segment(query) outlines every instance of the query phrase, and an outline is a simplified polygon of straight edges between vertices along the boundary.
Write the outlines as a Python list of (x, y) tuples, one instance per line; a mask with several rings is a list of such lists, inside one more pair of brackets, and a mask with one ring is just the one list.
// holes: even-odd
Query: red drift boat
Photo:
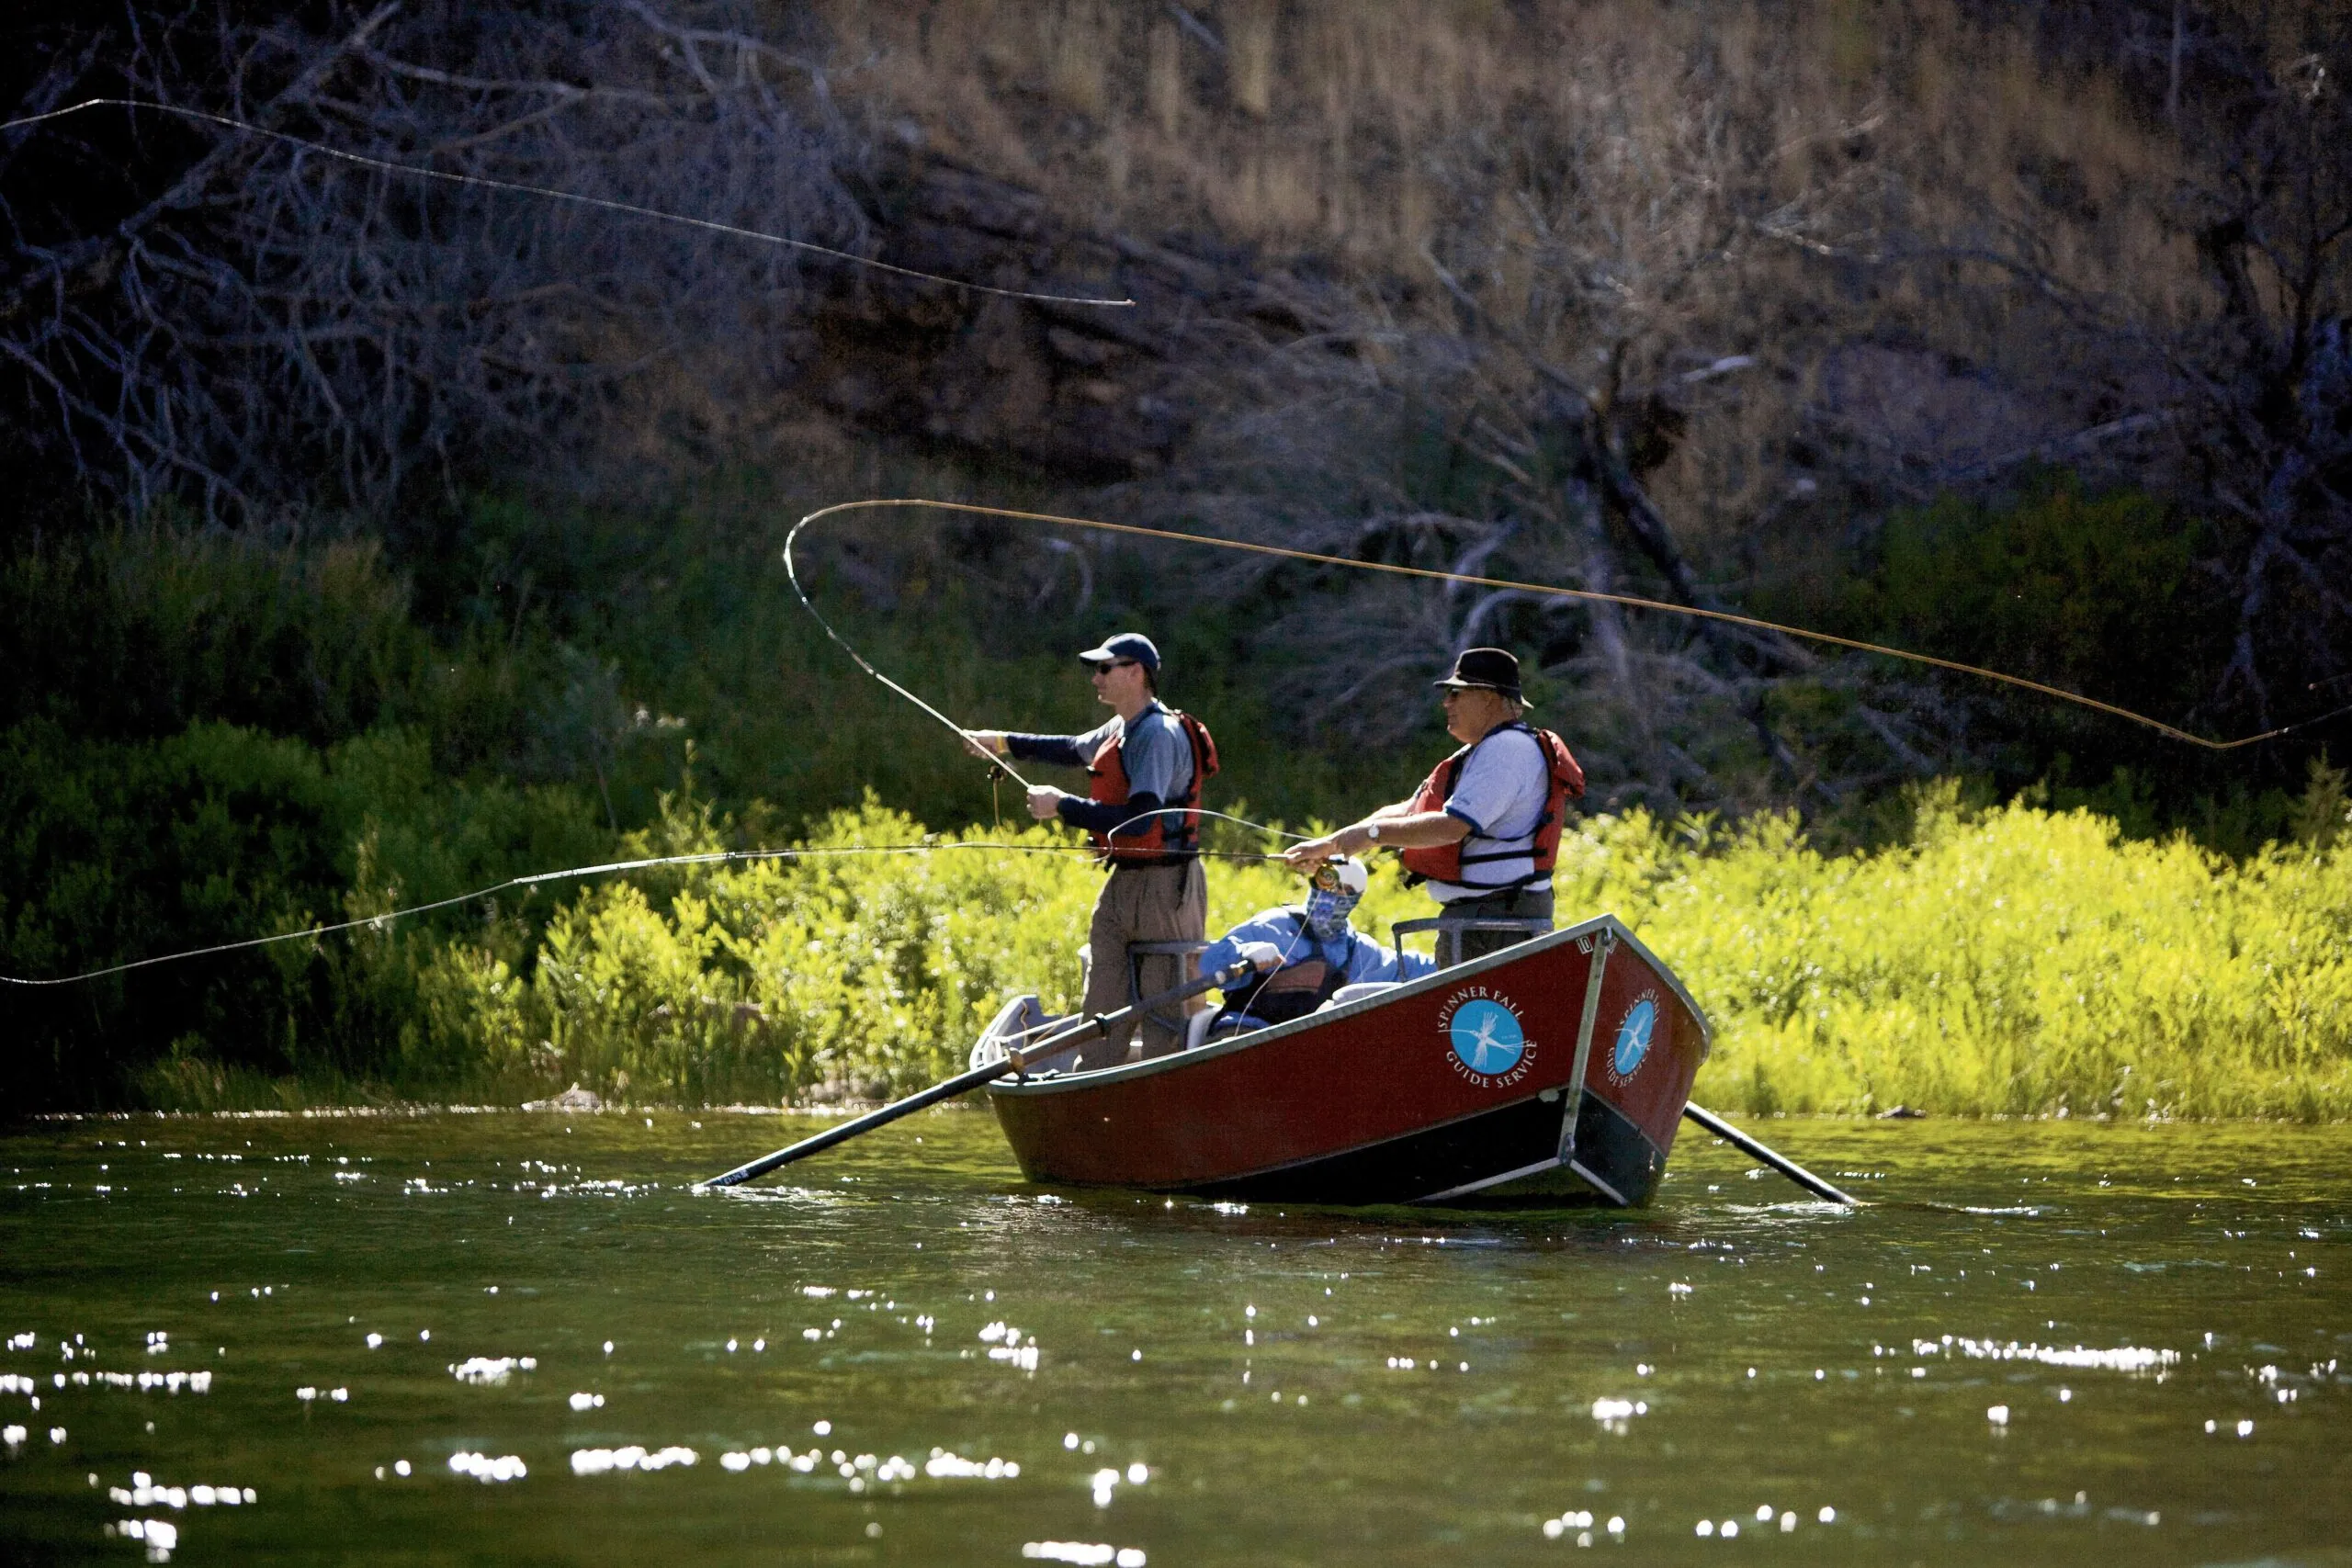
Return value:
[[(1346, 988), (1318, 1013), (1136, 1064), (990, 1081), (987, 1091), (1024, 1176), (1037, 1183), (1122, 1186), (1209, 1196), (1362, 1204), (1542, 1197), (1641, 1205), (1655, 1192), (1709, 1041), (1704, 1020), (1677, 979), (1613, 916), (1603, 916), (1405, 984)], [(973, 1067), (1005, 1059), (1005, 1044), (1050, 1021), (1033, 995), (1008, 1002), (973, 1049)]]

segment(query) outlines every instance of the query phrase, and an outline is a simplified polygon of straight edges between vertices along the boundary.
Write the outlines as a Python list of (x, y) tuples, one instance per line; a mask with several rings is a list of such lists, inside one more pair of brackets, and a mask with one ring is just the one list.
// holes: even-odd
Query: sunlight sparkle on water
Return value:
[(1048, 1540), (1025, 1542), (1020, 1551), (1023, 1558), (1077, 1564), (1083, 1568), (1103, 1568), (1107, 1564), (1116, 1568), (1146, 1568), (1147, 1553), (1140, 1548), (1115, 1548), (1107, 1544), (1068, 1542)]
[[(1758, 1206), (1736, 1160), (1685, 1144), (1657, 1206), (1639, 1215), (1545, 1211), (1383, 1215), (1025, 1189), (986, 1114), (952, 1113), (839, 1153), (820, 1179), (752, 1204), (691, 1193), (729, 1117), (687, 1168), (684, 1116), (560, 1124), (409, 1115), (336, 1130), (336, 1152), (300, 1163), (302, 1122), (239, 1122), (246, 1193), (157, 1190), (136, 1222), (90, 1199), (90, 1170), (139, 1190), (131, 1153), (68, 1147), (72, 1124), (14, 1134), (6, 1157), (29, 1182), (0, 1212), (0, 1244), (28, 1271), (0, 1284), (3, 1506), (83, 1495), (91, 1512), (56, 1511), (63, 1557), (158, 1551), (149, 1522), (221, 1561), (392, 1562), (423, 1538), (492, 1561), (565, 1531), (616, 1561), (658, 1561), (695, 1521), (729, 1521), (790, 1557), (860, 1549), (904, 1561), (1183, 1562), (1221, 1568), (1314, 1554), (1343, 1538), (1360, 1568), (1419, 1568), (1433, 1549), (1474, 1562), (1649, 1538), (1722, 1556), (1821, 1529), (1824, 1559), (2111, 1562), (2118, 1529), (2187, 1561), (2198, 1530), (2225, 1529), (2248, 1561), (2293, 1561), (2352, 1532), (2352, 1503), (2304, 1483), (2352, 1442), (2336, 1361), (2352, 1339), (2352, 1303), (2329, 1269), (2303, 1273), (2352, 1220), (2352, 1131), (1788, 1123), (1779, 1135), (1817, 1168), (1883, 1171), (1882, 1191), (1965, 1205), (2035, 1169), (2034, 1213)], [(432, 1154), (428, 1189), (334, 1184), (333, 1160), (371, 1143), (391, 1170)], [(509, 1229), (515, 1171), (542, 1154), (563, 1160), (557, 1188)], [(75, 1260), (123, 1253), (132, 1223), (165, 1224), (186, 1244), (140, 1249), (131, 1273), (76, 1269)], [(222, 1483), (221, 1460), (286, 1477), (263, 1508)], [(170, 1314), (199, 1308), (218, 1359), (185, 1371), (196, 1331)], [(192, 1163), (228, 1123), (171, 1122)], [(1833, 1509), (1858, 1451), (1871, 1454), (1868, 1496)], [(84, 1474), (109, 1450), (169, 1477)], [(2221, 1321), (2212, 1286), (2252, 1266)], [(1281, 1483), (1306, 1458), (1332, 1488)], [(612, 1201), (660, 1193), (616, 1225)], [(2096, 1170), (2078, 1179), (2068, 1162), (2096, 1141)]]
[(537, 1363), (535, 1358), (526, 1356), (492, 1358), (473, 1357), (461, 1363), (451, 1363), (447, 1370), (459, 1382), (481, 1384), (502, 1384), (515, 1371), (535, 1371)]
[(493, 1458), (480, 1452), (462, 1451), (451, 1454), (447, 1466), (453, 1472), (470, 1476), (485, 1483), (509, 1482), (523, 1479), (528, 1472), (525, 1462), (518, 1455), (507, 1454)]
[(653, 1451), (636, 1444), (617, 1449), (584, 1449), (572, 1451), (569, 1460), (574, 1475), (598, 1474), (615, 1471), (655, 1472), (673, 1466), (694, 1466), (699, 1460), (695, 1450), (683, 1446), (671, 1446)]

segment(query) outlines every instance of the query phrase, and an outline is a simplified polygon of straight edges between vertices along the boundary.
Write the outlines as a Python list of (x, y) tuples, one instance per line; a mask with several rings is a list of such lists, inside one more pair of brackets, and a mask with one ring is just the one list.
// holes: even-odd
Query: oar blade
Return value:
[(1725, 1140), (1819, 1197), (1854, 1208), (1863, 1207), (1863, 1203), (1786, 1156), (1782, 1156), (1708, 1110), (1694, 1103), (1686, 1103), (1684, 1116), (1717, 1137)]

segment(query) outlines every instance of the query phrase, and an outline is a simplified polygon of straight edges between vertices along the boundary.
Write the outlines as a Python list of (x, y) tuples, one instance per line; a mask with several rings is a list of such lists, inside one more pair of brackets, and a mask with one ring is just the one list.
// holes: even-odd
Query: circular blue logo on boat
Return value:
[(1503, 1002), (1487, 998), (1465, 1002), (1454, 1010), (1447, 1025), (1451, 1044), (1457, 1060), (1471, 1073), (1484, 1077), (1506, 1074), (1518, 1065), (1527, 1047), (1519, 1015)]
[(1637, 1069), (1649, 1050), (1657, 1021), (1657, 1011), (1655, 1000), (1645, 996), (1631, 1009), (1622, 1023), (1615, 1039), (1611, 1063), (1613, 1073), (1620, 1077), (1630, 1077)]

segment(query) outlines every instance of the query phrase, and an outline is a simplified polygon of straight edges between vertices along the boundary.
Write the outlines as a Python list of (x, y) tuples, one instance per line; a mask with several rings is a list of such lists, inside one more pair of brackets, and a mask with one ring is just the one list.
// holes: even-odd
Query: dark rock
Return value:
[(1261, 258), (1238, 247), (1151, 242), (1065, 227), (1038, 194), (916, 148), (872, 175), (877, 260), (995, 288), (1136, 300), (1126, 308), (1021, 299), (840, 265), (792, 359), (819, 402), (842, 419), (870, 431), (1012, 457), (1082, 482), (1113, 481), (1165, 468), (1191, 432), (1190, 406), (1179, 381), (1196, 381), (1202, 364), (1329, 324), (1322, 286), (1264, 272)]
[(1090, 367), (1098, 367), (1106, 364), (1119, 352), (1119, 345), (1102, 337), (1080, 333), (1065, 327), (1049, 325), (1045, 331), (1047, 344), (1057, 356), (1074, 365)]

